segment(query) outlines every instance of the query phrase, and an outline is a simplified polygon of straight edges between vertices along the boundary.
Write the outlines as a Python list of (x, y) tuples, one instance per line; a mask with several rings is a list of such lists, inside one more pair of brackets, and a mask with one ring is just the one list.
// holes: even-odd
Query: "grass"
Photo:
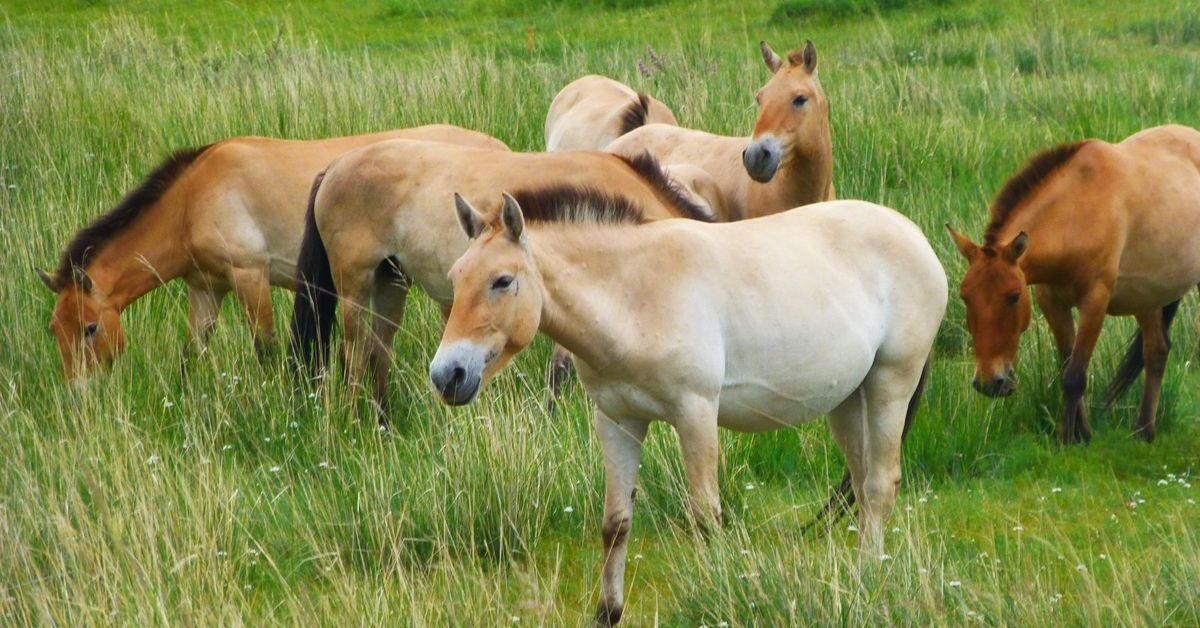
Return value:
[[(52, 265), (70, 233), (113, 203), (171, 149), (239, 134), (317, 137), (443, 121), (491, 132), (519, 150), (538, 149), (546, 107), (559, 87), (584, 72), (608, 73), (673, 105), (684, 125), (743, 135), (753, 124), (752, 94), (766, 78), (755, 45), (764, 37), (780, 51), (809, 38), (818, 44), (822, 79), (832, 103), (838, 193), (895, 206), (924, 227), (955, 284), (964, 269), (941, 225), (979, 234), (989, 197), (1036, 148), (1078, 136), (1117, 138), (1165, 122), (1200, 125), (1200, 62), (1187, 3), (911, 2), (838, 16), (778, 20), (783, 5), (767, 2), (638, 5), (543, 2), (527, 13), (521, 3), (164, 3), (159, 1), (38, 3), (16, 0), (0, 18), (0, 260), (4, 358), (0, 362), (0, 621), (13, 624), (324, 623), (346, 616), (380, 624), (573, 624), (588, 616), (597, 594), (602, 465), (584, 392), (574, 385), (556, 418), (540, 410), (546, 341), (525, 354), (472, 408), (447, 410), (426, 394), (425, 371), (441, 329), (429, 300), (416, 296), (397, 342), (395, 436), (380, 435), (349, 393), (331, 388), (312, 398), (292, 390), (282, 362), (257, 363), (238, 312), (228, 302), (211, 350), (185, 381), (178, 377), (187, 299), (178, 284), (156, 292), (123, 314), (132, 346), (112, 373), (77, 391), (58, 381), (55, 347), (46, 327), (52, 301), (31, 268)], [(672, 432), (655, 425), (645, 452), (627, 583), (629, 624), (720, 625), (929, 623), (1194, 625), (1200, 622), (1199, 489), (1193, 488), (1200, 449), (1196, 316), (1180, 316), (1155, 444), (1131, 439), (1136, 393), (1097, 421), (1094, 444), (1062, 451), (1052, 437), (1061, 405), (1050, 337), (1039, 320), (1024, 339), (1018, 395), (994, 402), (969, 391), (970, 356), (961, 303), (952, 298), (925, 403), (906, 447), (906, 478), (889, 537), (890, 561), (859, 571), (853, 530), (807, 539), (798, 532), (843, 470), (823, 424), (763, 435), (722, 434), (721, 490), (729, 523), (704, 543), (686, 525), (683, 476)], [(1110, 320), (1094, 361), (1093, 392), (1102, 388), (1133, 328), (1128, 320)], [(647, 43), (664, 58), (664, 69), (649, 79), (635, 70)], [(286, 317), (291, 296), (278, 293), (276, 315)]]

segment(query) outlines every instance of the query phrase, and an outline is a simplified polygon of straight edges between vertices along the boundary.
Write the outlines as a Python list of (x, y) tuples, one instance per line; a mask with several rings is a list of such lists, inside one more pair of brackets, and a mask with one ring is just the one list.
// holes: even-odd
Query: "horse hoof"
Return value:
[(602, 601), (598, 606), (593, 624), (598, 627), (606, 627), (615, 626), (620, 620), (623, 610), (623, 606), (619, 604), (612, 606)]

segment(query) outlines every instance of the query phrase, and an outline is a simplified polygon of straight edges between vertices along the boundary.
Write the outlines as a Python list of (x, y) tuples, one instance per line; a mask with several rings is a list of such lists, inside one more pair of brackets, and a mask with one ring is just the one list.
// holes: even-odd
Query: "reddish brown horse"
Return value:
[[(1039, 154), (1002, 188), (993, 206), (982, 246), (951, 230), (956, 246), (970, 264), (961, 286), (976, 358), (975, 388), (988, 396), (1006, 396), (1015, 390), (1014, 370), (1020, 335), (1029, 324), (1031, 307), (1026, 287), (1031, 284), (1055, 339), (1064, 368), (1062, 382), (1066, 404), (1060, 439), (1067, 444), (1090, 439), (1091, 433), (1083, 403), (1088, 365), (1106, 315), (1135, 315), (1140, 328), (1141, 344), (1125, 361), (1112, 392), (1119, 393), (1145, 364), (1146, 376), (1136, 433), (1149, 441), (1156, 435), (1155, 415), (1169, 348), (1167, 330), (1179, 299), (1200, 281), (1200, 132), (1184, 126), (1165, 126), (1141, 131), (1116, 145), (1096, 139), (1062, 145)], [(1079, 308), (1078, 330), (1071, 309)]]
[(74, 379), (112, 361), (123, 349), (127, 338), (119, 317), (124, 309), (146, 293), (174, 279), (182, 278), (189, 286), (189, 331), (196, 349), (205, 347), (225, 295), (232, 291), (244, 307), (258, 349), (264, 352), (275, 344), (269, 286), (294, 287), (294, 271), (304, 225), (305, 199), (314, 176), (340, 153), (384, 140), (400, 138), (427, 140), (508, 150), (502, 142), (481, 133), (449, 125), (431, 125), (409, 129), (320, 140), (302, 141), (255, 137), (234, 137), (209, 146), (174, 153), (113, 209), (73, 236), (55, 272), (38, 271), (43, 282), (57, 297), (50, 324), (59, 348), (64, 376)]

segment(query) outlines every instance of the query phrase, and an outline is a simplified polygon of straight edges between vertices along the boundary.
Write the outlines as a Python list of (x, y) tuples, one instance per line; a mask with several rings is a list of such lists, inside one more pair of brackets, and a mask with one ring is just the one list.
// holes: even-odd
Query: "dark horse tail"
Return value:
[(325, 367), (332, 334), (333, 320), (337, 304), (337, 296), (327, 251), (316, 224), (314, 212), (316, 195), (325, 175), (323, 171), (315, 177), (311, 188), (305, 218), (305, 224), (297, 266), (297, 289), (291, 325), (291, 347), (296, 366), (307, 371), (311, 376)]
[[(813, 520), (803, 526), (804, 533), (815, 527), (820, 523), (827, 520), (829, 524), (835, 523), (855, 505), (855, 496), (852, 489), (852, 479), (848, 470), (839, 484), (833, 491), (826, 504)], [(922, 370), (917, 386), (909, 400), (903, 425), (901, 441), (903, 443), (907, 436), (920, 403), (929, 373), (930, 363), (928, 359)]]
[(639, 92), (635, 101), (629, 104), (622, 114), (621, 119), (621, 124), (618, 135), (623, 135), (646, 124), (650, 102), (650, 98), (647, 94)]
[[(1140, 328), (1133, 337), (1113, 379), (1108, 386), (1105, 396), (1104, 409), (1109, 409), (1126, 391), (1134, 382), (1144, 368), (1143, 337)], [(1167, 305), (1162, 309), (1162, 313), (1165, 337), (1169, 347), (1170, 341), (1169, 333), (1171, 325), (1180, 305), (1181, 299)]]

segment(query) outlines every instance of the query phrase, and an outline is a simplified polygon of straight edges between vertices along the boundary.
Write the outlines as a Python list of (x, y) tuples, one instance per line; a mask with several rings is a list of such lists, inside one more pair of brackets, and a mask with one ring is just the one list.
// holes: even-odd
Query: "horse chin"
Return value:
[(774, 177), (778, 170), (777, 166), (766, 173), (762, 172), (746, 170), (749, 177), (756, 182), (764, 184), (770, 182)]
[(476, 398), (481, 388), (481, 380), (476, 380), (475, 384), (470, 388), (466, 390), (455, 390), (452, 396), (442, 395), (442, 399), (445, 404), (451, 406), (463, 406), (472, 403)]

